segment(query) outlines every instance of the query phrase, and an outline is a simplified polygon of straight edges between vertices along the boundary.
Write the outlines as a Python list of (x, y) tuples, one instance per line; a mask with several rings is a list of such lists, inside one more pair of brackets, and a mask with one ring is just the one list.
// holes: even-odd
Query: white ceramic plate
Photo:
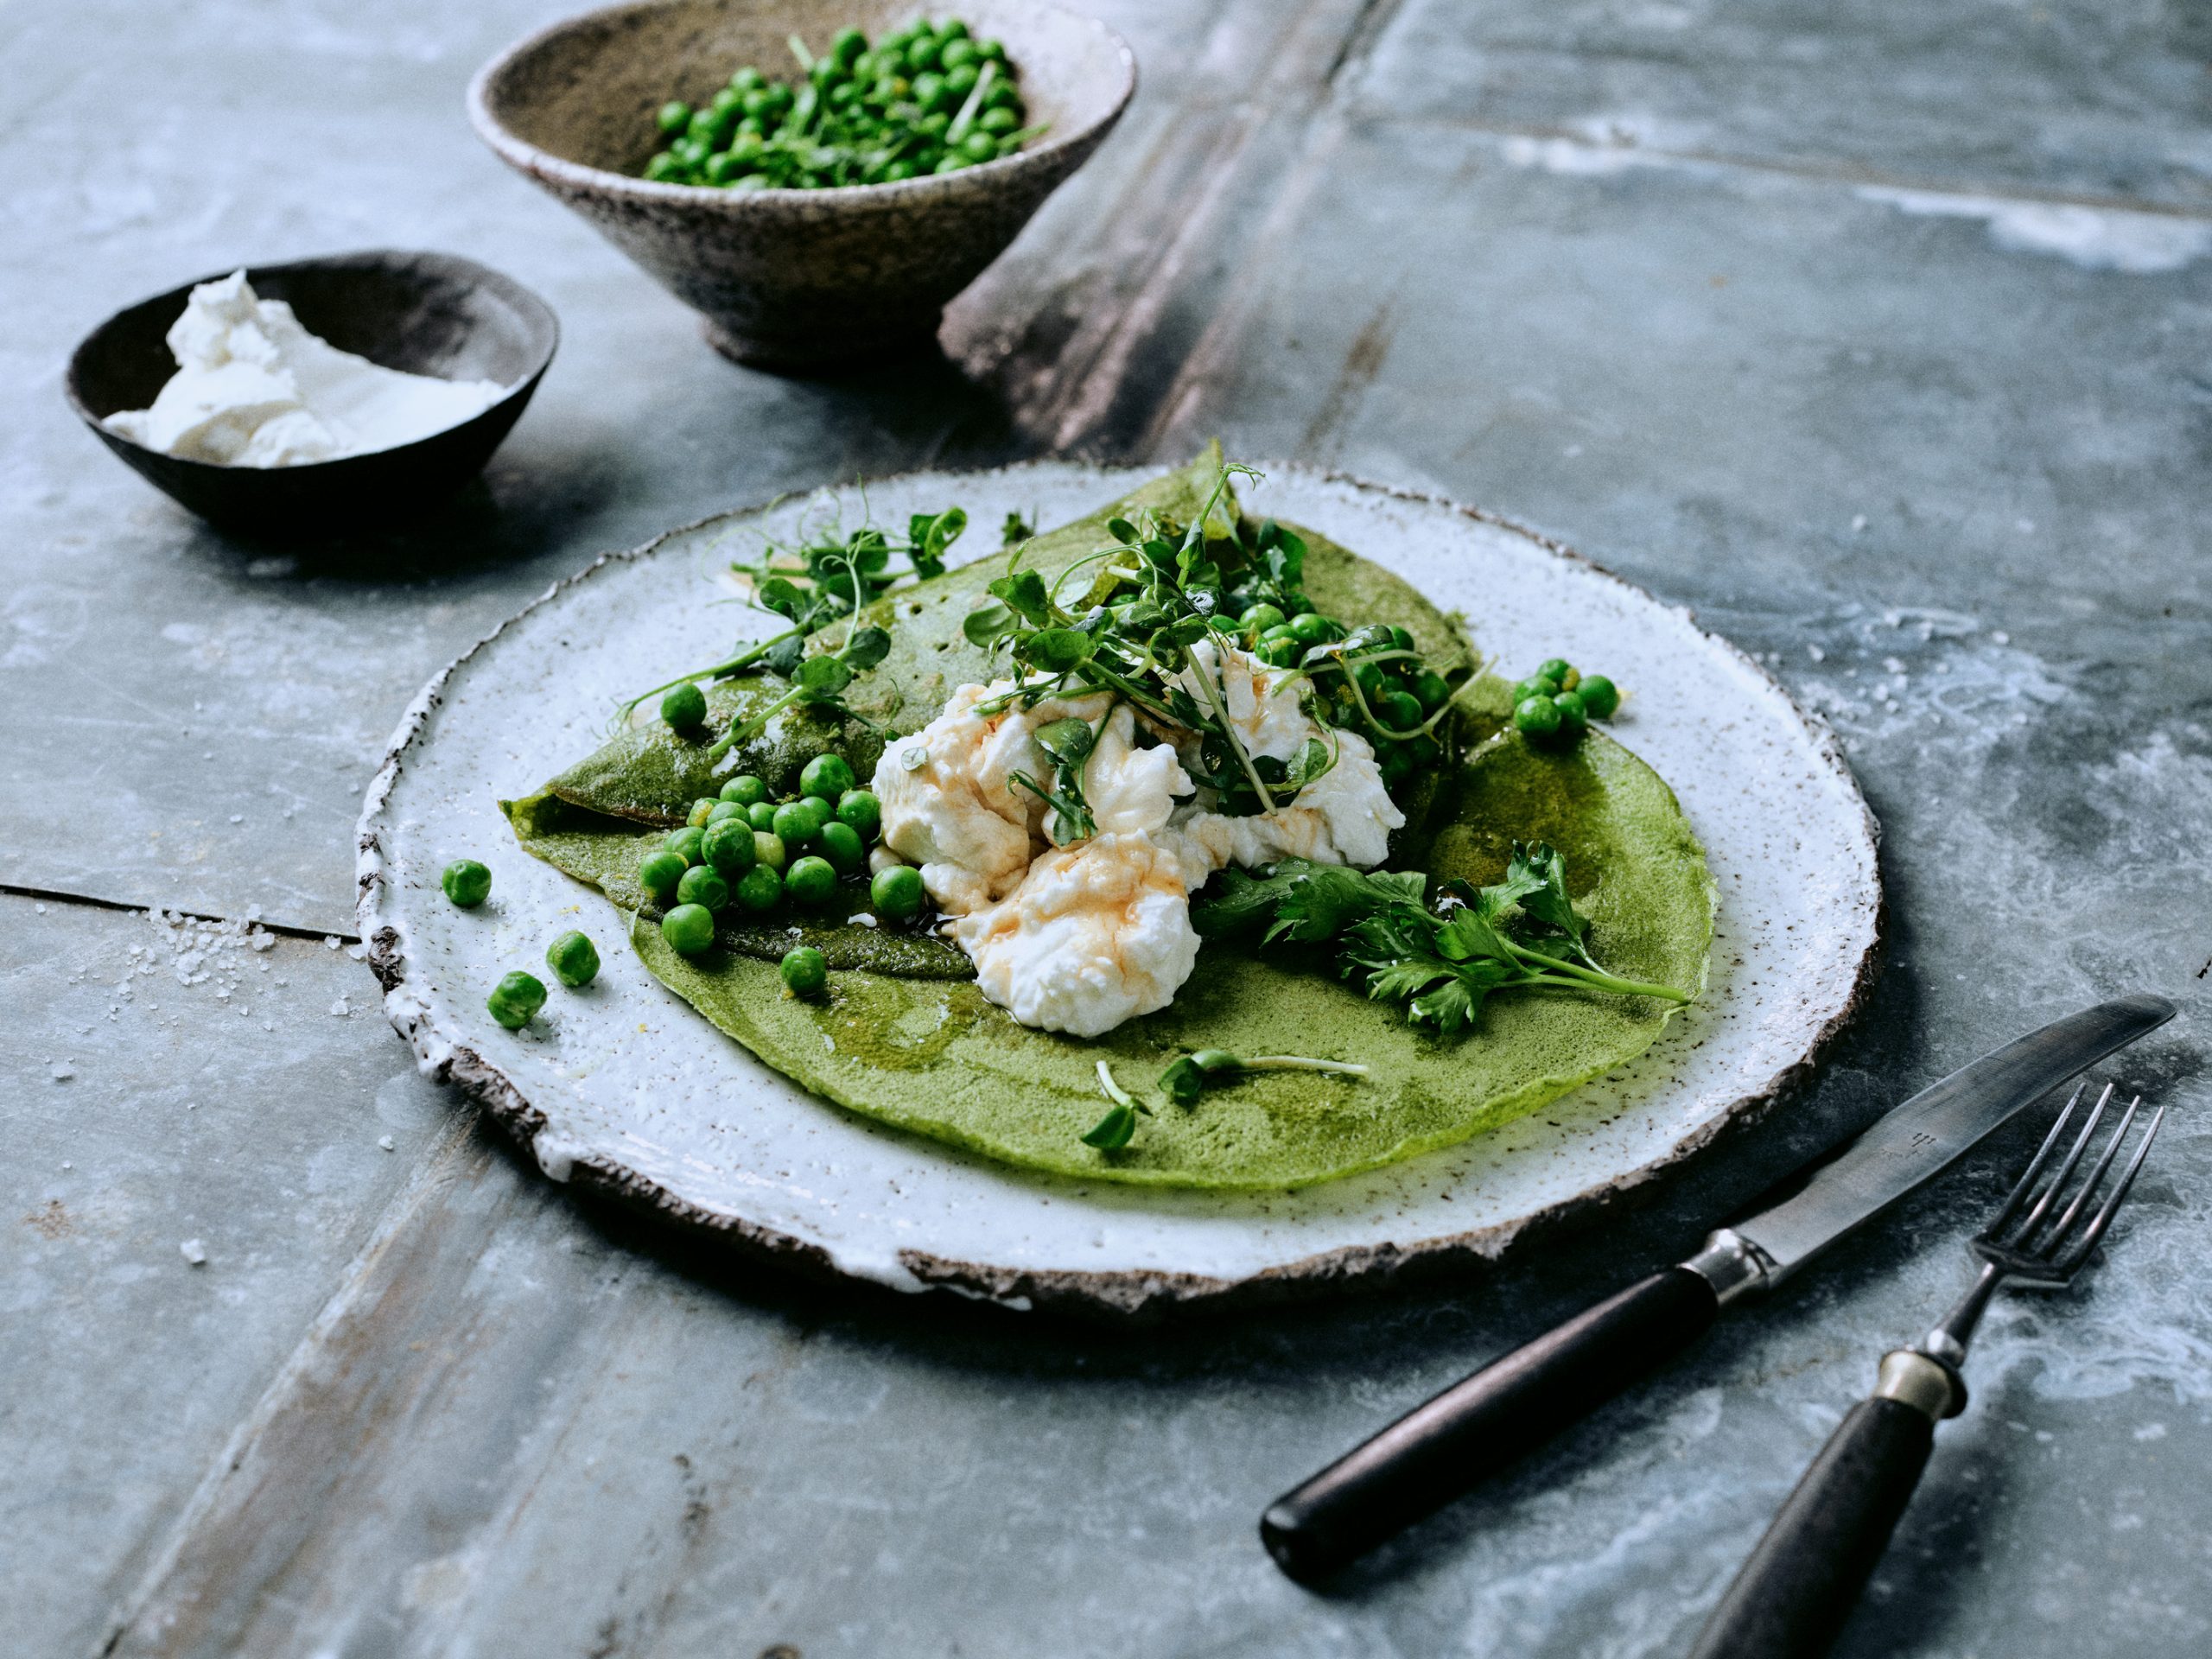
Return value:
[[(548, 1176), (605, 1185), (749, 1247), (909, 1291), (939, 1285), (1020, 1307), (1050, 1302), (1125, 1313), (1352, 1283), (1408, 1265), (1496, 1257), (1530, 1224), (1599, 1198), (1696, 1151), (1728, 1122), (1771, 1102), (1837, 1027), (1860, 995), (1876, 938), (1879, 900), (1873, 822), (1829, 734), (1747, 658), (1673, 608), (1529, 532), (1450, 504), (1281, 467), (1246, 498), (1255, 508), (1313, 528), (1407, 576), (1444, 608), (1464, 608), (1485, 652), (1511, 666), (1570, 650), (1632, 692), (1614, 732), (1669, 780), (1707, 849), (1720, 895), (1709, 993), (1636, 1063), (1498, 1132), (1382, 1170), (1292, 1193), (1241, 1198), (1146, 1191), (1034, 1177), (866, 1122), (806, 1094), (722, 1036), (645, 972), (604, 899), (520, 850), (494, 803), (525, 793), (597, 745), (617, 696), (721, 654), (759, 613), (711, 601), (729, 558), (811, 513), (902, 524), (909, 512), (964, 505), (974, 526), (960, 554), (986, 554), (1010, 509), (1044, 526), (1081, 517), (1145, 474), (1042, 462), (983, 474), (912, 474), (853, 489), (718, 518), (600, 563), (548, 594), (434, 680), (404, 718), (359, 826), (359, 914), (391, 1020), (432, 1074), (458, 1082), (531, 1147)], [(509, 969), (543, 972), (545, 942), (572, 925), (600, 940), (606, 967), (585, 993), (560, 990), (524, 1032), (503, 1031), (485, 1013), (486, 992)], [(441, 868), (465, 855), (494, 871), (493, 899), (467, 912), (442, 898)]]

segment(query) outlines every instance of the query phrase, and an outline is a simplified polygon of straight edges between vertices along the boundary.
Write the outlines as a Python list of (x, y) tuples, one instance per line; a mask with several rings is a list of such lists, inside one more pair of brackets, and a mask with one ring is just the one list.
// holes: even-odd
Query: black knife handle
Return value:
[(1675, 1355), (1712, 1325), (1719, 1303), (1712, 1285), (1699, 1274), (1680, 1265), (1662, 1270), (1485, 1367), (1432, 1399), (1277, 1501), (1262, 1518), (1261, 1535), (1268, 1551), (1287, 1574), (1303, 1582), (1324, 1577), (1450, 1501)]
[(1927, 1409), (1903, 1400), (1877, 1396), (1863, 1400), (1851, 1410), (1797, 1485), (1713, 1613), (1693, 1649), (1692, 1659), (1817, 1659), (1828, 1653), (1910, 1500), (1930, 1454), (1935, 1419)]

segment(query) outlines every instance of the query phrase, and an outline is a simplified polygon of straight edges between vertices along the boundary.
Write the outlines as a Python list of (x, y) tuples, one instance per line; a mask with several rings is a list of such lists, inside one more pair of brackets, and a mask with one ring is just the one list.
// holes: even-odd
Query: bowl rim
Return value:
[[(101, 440), (156, 459), (165, 466), (231, 477), (268, 475), (303, 476), (321, 470), (399, 454), (482, 422), (518, 399), (530, 397), (549, 366), (561, 341), (558, 314), (538, 294), (508, 275), (466, 256), (435, 250), (385, 247), (354, 250), (287, 261), (237, 264), (117, 308), (88, 331), (72, 351), (63, 375), (63, 394), (80, 419)], [(490, 290), (543, 325), (546, 340), (531, 366), (492, 404), (461, 423), (388, 448), (276, 467), (241, 467), (169, 454), (111, 429), (86, 404), (79, 386), (88, 353), (125, 314), (174, 300), (185, 302), (194, 288), (245, 270), (251, 283), (256, 275), (365, 266), (378, 261), (437, 260), (468, 283)]]
[(1112, 54), (1120, 69), (1120, 86), (1109, 107), (1093, 120), (1065, 134), (1049, 135), (1044, 143), (949, 174), (871, 184), (798, 188), (773, 187), (740, 192), (716, 186), (665, 183), (572, 162), (519, 137), (499, 120), (490, 107), (488, 90), (493, 79), (525, 53), (588, 22), (623, 14), (674, 8), (690, 0), (620, 0), (556, 21), (513, 42), (484, 64), (471, 79), (465, 97), (469, 119), (480, 138), (512, 165), (535, 175), (575, 187), (620, 190), (640, 198), (735, 211), (753, 203), (845, 202), (955, 192), (963, 179), (1007, 176), (1091, 138), (1116, 123), (1135, 95), (1139, 75), (1135, 54), (1126, 40), (1103, 20), (1055, 0), (1034, 0), (1028, 10), (1056, 12), (1096, 32)]

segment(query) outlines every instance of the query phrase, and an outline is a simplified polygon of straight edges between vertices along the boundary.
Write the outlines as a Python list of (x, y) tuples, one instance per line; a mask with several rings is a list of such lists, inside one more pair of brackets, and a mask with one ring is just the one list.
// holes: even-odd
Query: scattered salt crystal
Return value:
[(210, 751), (203, 753), (203, 760), (212, 760), (215, 758), (213, 751)]
[(1993, 643), (2001, 646), (2011, 644), (2009, 633), (2002, 630), (1993, 632), (1991, 637)]
[(47, 906), (41, 902), (35, 905), (36, 913), (43, 914), (47, 912)]
[(229, 822), (234, 825), (244, 823), (244, 817), (242, 814), (234, 814), (230, 816)]
[(329, 1012), (333, 1016), (343, 1018), (350, 1015), (350, 1008), (347, 997), (342, 995), (331, 1004)]
[(65, 1171), (70, 1171), (73, 1169), (73, 1161), (66, 1160), (61, 1162), (60, 1168)]
[(1816, 644), (1808, 647), (1810, 658), (1815, 664), (1825, 661), (1827, 654), (1824, 649)]
[(1862, 513), (1853, 516), (1851, 522), (1851, 529), (1854, 533), (1862, 532), (1866, 529), (1869, 521), (1867, 516)]
[(1905, 664), (1894, 656), (1884, 658), (1883, 666), (1885, 671), (1891, 674), (1903, 676), (1906, 671)]
[(346, 954), (353, 960), (359, 961), (365, 960), (367, 953), (366, 943), (358, 943), (347, 949)]
[(55, 1061), (51, 1064), (51, 1074), (54, 1082), (70, 1080), (76, 1075), (73, 1061)]
[(388, 1134), (379, 1137), (377, 1144), (382, 1149), (387, 1152), (394, 1151), (396, 1147), (395, 1139)]
[(179, 1247), (181, 1254), (188, 1263), (195, 1267), (205, 1265), (207, 1257), (202, 1241), (195, 1236), (181, 1241)]
[(325, 936), (323, 943), (326, 949), (335, 951), (340, 949), (343, 942), (338, 936)]

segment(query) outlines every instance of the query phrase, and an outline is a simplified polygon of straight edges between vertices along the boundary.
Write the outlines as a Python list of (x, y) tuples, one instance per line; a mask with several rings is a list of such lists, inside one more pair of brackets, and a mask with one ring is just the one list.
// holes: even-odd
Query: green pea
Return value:
[(730, 896), (728, 886), (724, 878), (709, 865), (702, 864), (687, 870), (679, 881), (677, 895), (680, 905), (699, 905), (711, 912), (718, 912), (728, 905)]
[(1412, 692), (1426, 714), (1433, 713), (1450, 700), (1452, 694), (1451, 687), (1443, 676), (1432, 670), (1423, 669), (1412, 683)]
[(1254, 605), (1243, 611), (1238, 620), (1240, 627), (1256, 639), (1267, 636), (1270, 631), (1285, 626), (1287, 620), (1281, 611), (1275, 606), (1263, 602)]
[(1393, 625), (1389, 630), (1395, 650), (1411, 652), (1417, 649), (1414, 639), (1410, 631), (1401, 626)]
[(980, 56), (973, 41), (962, 38), (957, 38), (945, 43), (940, 51), (939, 61), (949, 75), (964, 67), (969, 69), (969, 81), (972, 86), (976, 72), (973, 67), (978, 60)]
[(1395, 791), (1411, 776), (1414, 769), (1412, 757), (1402, 746), (1392, 745), (1389, 753), (1381, 758), (1378, 764), (1380, 774), (1386, 789)]
[(765, 77), (760, 69), (753, 66), (746, 66), (734, 73), (730, 78), (728, 84), (732, 89), (741, 93), (763, 86), (766, 83)]
[(1000, 78), (985, 95), (986, 108), (1008, 108), (1019, 113), (1022, 105), (1020, 95), (1010, 80)]
[(783, 982), (791, 994), (798, 996), (810, 996), (822, 992), (827, 982), (827, 961), (819, 950), (810, 946), (798, 946), (787, 952), (780, 961), (779, 971)]
[(450, 863), (441, 874), (441, 887), (452, 904), (465, 909), (473, 908), (483, 903), (488, 895), (492, 883), (491, 873), (484, 864), (474, 860), (462, 859)]
[(561, 982), (570, 988), (579, 988), (589, 983), (599, 974), (601, 960), (593, 942), (581, 931), (571, 930), (558, 936), (547, 948), (546, 962)]
[(974, 86), (978, 78), (978, 72), (972, 63), (964, 63), (958, 67), (948, 67), (944, 73), (944, 84), (955, 98), (963, 100)]
[(797, 94), (790, 86), (783, 83), (772, 83), (766, 86), (772, 113), (779, 118), (791, 111), (795, 105)]
[(836, 809), (836, 819), (854, 829), (864, 843), (875, 842), (880, 832), (881, 813), (880, 800), (871, 790), (855, 787), (846, 790), (840, 796)]
[(1006, 58), (1006, 50), (1002, 44), (995, 39), (986, 38), (977, 42), (976, 49), (979, 57), (985, 60), (1003, 62)]
[(955, 17), (945, 19), (938, 24), (936, 31), (940, 40), (946, 42), (967, 39), (970, 33), (969, 26), (965, 22)]
[(837, 886), (836, 871), (824, 858), (807, 855), (794, 861), (784, 876), (785, 888), (798, 903), (810, 906), (824, 905), (834, 896)]
[(640, 862), (638, 871), (639, 883), (661, 904), (665, 905), (672, 899), (687, 867), (681, 855), (664, 849), (652, 854)]
[(1020, 118), (1014, 110), (1002, 106), (986, 108), (976, 119), (976, 128), (995, 137), (1002, 137), (1017, 130)]
[(683, 858), (687, 866), (700, 863), (703, 856), (703, 829), (688, 826), (673, 832), (666, 838), (665, 846), (669, 851)]
[(1572, 666), (1565, 659), (1553, 658), (1546, 661), (1539, 667), (1535, 677), (1550, 681), (1564, 689), (1568, 684), (1568, 677), (1573, 672)]
[(685, 681), (672, 688), (664, 695), (660, 706), (661, 717), (671, 728), (681, 732), (695, 729), (706, 721), (708, 710), (704, 694), (696, 683)]
[(766, 87), (752, 90), (743, 94), (740, 106), (743, 116), (764, 123), (776, 111), (776, 99)]
[(901, 923), (912, 921), (921, 913), (926, 895), (919, 872), (911, 866), (895, 865), (876, 872), (870, 883), (870, 902), (876, 913), (886, 919)]
[(693, 802), (687, 817), (686, 826), (703, 830), (711, 819), (714, 810), (720, 803), (712, 798), (702, 798)]
[(941, 49), (935, 37), (925, 35), (914, 39), (906, 48), (904, 56), (908, 70), (918, 79), (923, 73), (933, 69), (939, 60)]
[(714, 943), (715, 924), (713, 915), (705, 906), (696, 904), (682, 904), (668, 912), (660, 923), (664, 939), (682, 956), (696, 956), (710, 949)]
[(506, 1030), (519, 1030), (543, 1006), (548, 995), (544, 985), (532, 976), (519, 972), (510, 972), (499, 981), (487, 997), (486, 1007), (495, 1020)]
[(693, 112), (690, 105), (680, 100), (671, 100), (661, 106), (656, 115), (657, 124), (662, 132), (672, 134), (683, 131), (692, 119)]
[[(710, 829), (718, 824), (734, 818), (744, 821), (747, 810), (734, 801), (716, 800), (712, 804), (705, 823), (702, 827)], [(749, 830), (749, 821), (746, 821), (743, 826)]]
[(989, 134), (982, 132), (970, 132), (961, 141), (960, 151), (971, 161), (978, 162), (993, 159), (997, 156), (997, 143)]
[(942, 140), (950, 128), (950, 116), (942, 111), (924, 115), (915, 124), (917, 130), (933, 142)]
[(1267, 665), (1275, 668), (1290, 668), (1297, 664), (1303, 649), (1295, 640), (1286, 634), (1281, 638), (1264, 640), (1255, 648), (1255, 654)]
[(1405, 692), (1394, 690), (1386, 694), (1376, 707), (1383, 724), (1399, 732), (1410, 732), (1422, 724), (1425, 716), (1421, 704), (1415, 697)]
[(765, 865), (779, 873), (788, 861), (788, 851), (782, 838), (772, 833), (757, 831), (753, 832), (757, 863)]
[(1559, 712), (1562, 734), (1578, 737), (1587, 728), (1586, 704), (1578, 690), (1562, 690), (1552, 700)]
[(867, 858), (867, 847), (859, 832), (842, 820), (833, 820), (823, 826), (818, 834), (821, 855), (841, 875), (855, 874), (864, 867)]
[(1540, 741), (1555, 735), (1560, 730), (1562, 722), (1560, 711), (1554, 698), (1547, 695), (1535, 695), (1517, 702), (1514, 715), (1515, 728), (1526, 737)]
[(866, 36), (857, 29), (849, 26), (842, 29), (834, 36), (830, 48), (830, 54), (840, 61), (849, 64), (867, 50)]
[(745, 95), (735, 89), (726, 86), (715, 92), (707, 108), (710, 113), (719, 113), (725, 111), (741, 109)]
[(782, 899), (784, 884), (779, 869), (764, 861), (756, 864), (739, 880), (735, 890), (736, 901), (747, 912), (758, 914), (773, 910)]
[(676, 181), (683, 168), (683, 165), (671, 151), (664, 150), (657, 153), (647, 162), (643, 176), (649, 181)]
[(803, 795), (834, 798), (855, 787), (857, 780), (849, 764), (842, 756), (827, 753), (817, 756), (807, 763), (801, 773), (801, 791)]
[(1288, 624), (1294, 638), (1301, 645), (1307, 646), (1325, 643), (1336, 637), (1340, 631), (1332, 620), (1315, 613), (1306, 612), (1293, 617)]
[(1560, 689), (1556, 683), (1533, 676), (1518, 683), (1514, 688), (1513, 700), (1516, 707), (1521, 702), (1532, 698), (1552, 696)]
[(785, 803), (774, 810), (772, 823), (773, 833), (790, 846), (801, 846), (812, 840), (820, 826), (810, 807), (804, 801)]
[(1258, 638), (1260, 643), (1273, 643), (1278, 641), (1287, 641), (1294, 645), (1299, 644), (1294, 634), (1287, 623), (1274, 625), (1262, 632)]
[(1599, 675), (1591, 675), (1581, 679), (1574, 692), (1581, 700), (1587, 715), (1593, 719), (1610, 719), (1618, 708), (1620, 697), (1618, 689), (1608, 677)]
[(728, 804), (737, 815), (710, 824), (702, 839), (703, 861), (727, 879), (734, 879), (759, 861), (756, 835), (742, 817), (742, 809), (735, 809), (734, 804)]
[(729, 153), (721, 153), (710, 157), (704, 170), (708, 182), (718, 186), (727, 185), (735, 175), (740, 165)]
[(1416, 769), (1433, 768), (1442, 759), (1443, 748), (1440, 741), (1432, 735), (1426, 734), (1414, 739), (1406, 746), (1409, 757)]
[(1352, 671), (1352, 678), (1372, 707), (1384, 692), (1385, 677), (1381, 665), (1363, 662), (1356, 665)]
[(881, 177), (885, 182), (903, 181), (915, 177), (915, 169), (912, 163), (906, 161), (896, 161), (884, 168)]
[(749, 804), (747, 810), (747, 821), (755, 830), (765, 832), (772, 830), (774, 816), (779, 808), (772, 803), (764, 799)]

